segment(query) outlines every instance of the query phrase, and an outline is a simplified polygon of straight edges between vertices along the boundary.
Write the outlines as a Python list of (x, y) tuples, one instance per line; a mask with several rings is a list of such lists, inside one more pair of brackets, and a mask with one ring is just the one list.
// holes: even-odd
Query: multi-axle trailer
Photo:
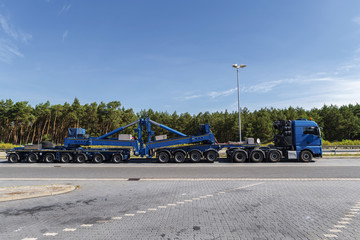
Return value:
[[(135, 156), (139, 156), (149, 158), (156, 156), (159, 162), (164, 163), (169, 162), (171, 158), (177, 163), (181, 163), (188, 159), (193, 162), (198, 162), (204, 159), (210, 162), (214, 162), (219, 156), (219, 151), (225, 148), (227, 158), (235, 162), (244, 162), (248, 160), (252, 162), (261, 162), (265, 160), (272, 162), (277, 162), (284, 158), (289, 159), (296, 159), (307, 162), (314, 157), (322, 157), (322, 152), (320, 130), (315, 122), (302, 119), (291, 121), (277, 121), (273, 123), (277, 133), (274, 138), (274, 145), (271, 146), (261, 147), (252, 139), (248, 139), (244, 142), (226, 143), (218, 143), (208, 124), (201, 125), (199, 134), (194, 136), (189, 136), (164, 125), (158, 123), (148, 118), (141, 119), (99, 137), (90, 137), (85, 134), (85, 129), (79, 128), (70, 128), (68, 132), (68, 136), (65, 140), (63, 146), (54, 146), (50, 143), (45, 143), (34, 145), (27, 145), (9, 150), (7, 154), (8, 161), (14, 163), (21, 161), (32, 163), (39, 162), (45, 162), (47, 163), (58, 162), (66, 163), (71, 162), (81, 163), (88, 162), (100, 163), (106, 161), (117, 163), (130, 159), (131, 152)], [(153, 125), (166, 130), (178, 136), (167, 140), (164, 136), (156, 136), (154, 140), (155, 132), (151, 130)], [(114, 135), (133, 125), (137, 125), (134, 131), (137, 136), (135, 139), (130, 135), (119, 134), (118, 138), (110, 138)], [(146, 135), (147, 140), (145, 143), (145, 136)]]

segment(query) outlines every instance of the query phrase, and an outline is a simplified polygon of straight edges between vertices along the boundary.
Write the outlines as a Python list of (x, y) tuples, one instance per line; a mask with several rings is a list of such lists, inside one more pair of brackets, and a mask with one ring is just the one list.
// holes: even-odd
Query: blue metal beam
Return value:
[(138, 123), (140, 121), (138, 120), (134, 122), (127, 125), (123, 127), (121, 127), (106, 134), (102, 136), (95, 138), (98, 139), (102, 139), (107, 138), (107, 137), (117, 133), (129, 127)]

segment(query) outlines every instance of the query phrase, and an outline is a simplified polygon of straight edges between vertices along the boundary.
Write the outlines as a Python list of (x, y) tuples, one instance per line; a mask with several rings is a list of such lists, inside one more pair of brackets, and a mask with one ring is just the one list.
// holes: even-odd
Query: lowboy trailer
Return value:
[[(9, 162), (14, 163), (21, 161), (30, 163), (41, 162), (51, 163), (56, 162), (66, 163), (71, 162), (81, 163), (88, 162), (100, 163), (106, 161), (117, 163), (130, 159), (131, 152), (136, 156), (151, 158), (155, 155), (160, 163), (164, 163), (168, 162), (172, 159), (177, 163), (181, 163), (188, 159), (193, 162), (198, 162), (204, 159), (209, 162), (213, 162), (218, 159), (220, 150), (225, 148), (227, 158), (235, 162), (243, 162), (247, 161), (256, 162), (261, 162), (266, 160), (270, 162), (277, 162), (283, 159), (297, 159), (306, 162), (311, 161), (313, 157), (322, 157), (322, 144), (319, 126), (313, 121), (302, 119), (287, 121), (282, 120), (274, 122), (274, 127), (277, 132), (274, 138), (274, 145), (262, 147), (252, 139), (248, 139), (244, 142), (238, 142), (218, 143), (208, 124), (201, 125), (199, 134), (192, 137), (164, 125), (158, 123), (148, 118), (140, 119), (123, 127), (117, 129), (99, 137), (90, 137), (85, 134), (85, 129), (79, 128), (70, 128), (68, 131), (68, 136), (65, 140), (63, 146), (54, 146), (50, 143), (45, 143), (34, 145), (26, 145), (23, 147), (18, 147), (7, 151), (7, 158)], [(110, 137), (133, 125), (137, 126), (134, 131), (137, 136), (136, 140), (129, 136), (127, 139)], [(153, 140), (155, 133), (152, 129), (152, 126), (156, 126), (166, 130), (178, 136), (178, 137), (167, 139), (156, 136)], [(147, 142), (144, 141), (144, 134), (147, 134)], [(97, 146), (95, 149), (89, 146)]]

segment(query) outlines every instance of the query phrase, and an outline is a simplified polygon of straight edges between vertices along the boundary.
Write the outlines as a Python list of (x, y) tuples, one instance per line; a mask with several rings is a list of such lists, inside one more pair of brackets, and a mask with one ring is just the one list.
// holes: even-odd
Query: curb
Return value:
[(50, 185), (22, 186), (4, 187), (0, 188), (0, 202), (10, 201), (17, 200), (33, 198), (41, 197), (50, 196), (67, 193), (76, 190), (74, 189), (78, 188), (72, 185), (56, 184), (48, 184)]

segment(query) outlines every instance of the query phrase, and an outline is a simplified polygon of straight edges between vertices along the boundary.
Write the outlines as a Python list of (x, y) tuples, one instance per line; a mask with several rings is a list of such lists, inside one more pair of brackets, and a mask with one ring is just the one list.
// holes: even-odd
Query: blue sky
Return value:
[(360, 103), (360, 0), (339, 1), (332, 0), (304, 1), (273, 0), (241, 1), (173, 1), (169, 0), (157, 1), (103, 1), (77, 0), (71, 1), (49, 0), (1, 0), (0, 5), (0, 99), (11, 99), (15, 101), (28, 101), (32, 106), (48, 100), (53, 104), (72, 103), (76, 96), (82, 103), (120, 101), (124, 107), (137, 111), (150, 108), (161, 111), (198, 113), (228, 110), (233, 111), (237, 109), (236, 81), (236, 70), (231, 67), (234, 63), (248, 65), (240, 70), (241, 106), (254, 110), (264, 107), (284, 108), (288, 106), (310, 108), (331, 104), (339, 105)]

